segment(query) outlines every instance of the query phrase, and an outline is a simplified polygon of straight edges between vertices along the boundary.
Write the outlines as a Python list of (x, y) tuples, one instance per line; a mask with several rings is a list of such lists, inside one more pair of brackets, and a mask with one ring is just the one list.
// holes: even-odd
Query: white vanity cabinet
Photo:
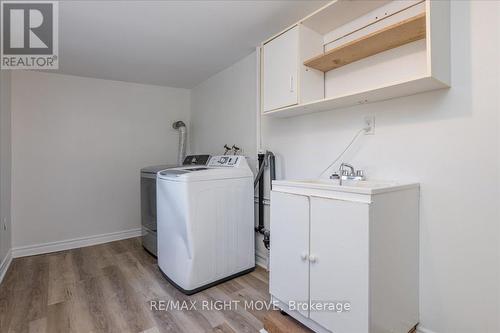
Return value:
[[(333, 181), (274, 181), (271, 196), (271, 211), (270, 294), (283, 310), (317, 332), (352, 333), (406, 333), (418, 323), (418, 223), (419, 189), (418, 184), (401, 185), (381, 183), (358, 186), (336, 186)], [(348, 304), (350, 308), (341, 312), (327, 310), (319, 311), (309, 307), (297, 307), (298, 302), (314, 305)]]
[[(273, 242), (270, 260), (272, 263), (272, 269), (280, 274), (271, 274), (270, 281), (270, 288), (272, 294), (280, 295), (281, 300), (287, 302), (297, 300), (308, 300), (309, 296), (309, 222), (309, 197), (279, 192), (272, 192), (271, 195), (273, 204), (273, 208), (271, 214), (273, 222), (271, 226), (271, 230)], [(308, 311), (298, 311), (303, 315), (307, 317)], [(287, 230), (287, 232), (280, 232), (283, 230)]]

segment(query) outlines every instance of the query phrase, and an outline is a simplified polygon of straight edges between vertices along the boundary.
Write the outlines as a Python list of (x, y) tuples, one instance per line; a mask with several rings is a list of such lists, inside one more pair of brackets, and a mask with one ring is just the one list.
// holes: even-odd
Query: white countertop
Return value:
[(302, 188), (306, 189), (306, 188), (330, 191), (363, 194), (368, 195), (397, 191), (412, 188), (419, 187), (419, 183), (400, 183), (393, 181), (389, 181), (367, 180), (363, 181), (343, 180), (341, 185), (339, 185), (339, 180), (323, 179), (300, 179), (296, 180), (290, 179), (292, 180), (277, 180), (273, 181), (273, 186), (282, 186)]

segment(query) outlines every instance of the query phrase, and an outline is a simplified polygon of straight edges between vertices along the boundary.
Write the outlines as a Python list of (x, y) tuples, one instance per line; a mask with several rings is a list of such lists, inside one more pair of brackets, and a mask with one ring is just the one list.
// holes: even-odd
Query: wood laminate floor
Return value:
[[(166, 281), (161, 274), (154, 258), (144, 251), (138, 238), (54, 253), (14, 259), (0, 287), (0, 332), (41, 332), (48, 333), (65, 332), (130, 332), (134, 333), (183, 332), (256, 332), (263, 327), (263, 320), (268, 311), (242, 306), (253, 301), (268, 301), (268, 274), (260, 268), (250, 273), (191, 296), (185, 296)], [(195, 303), (196, 309), (184, 310), (165, 310), (159, 301), (164, 301), (165, 306), (174, 304), (190, 306)], [(156, 304), (157, 310), (151, 308), (152, 304)], [(211, 309), (213, 305), (221, 310)]]

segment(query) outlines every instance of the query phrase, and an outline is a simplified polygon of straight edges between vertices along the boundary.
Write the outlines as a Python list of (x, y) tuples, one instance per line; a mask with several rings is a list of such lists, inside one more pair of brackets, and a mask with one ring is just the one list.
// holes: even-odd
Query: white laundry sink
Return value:
[(272, 185), (315, 189), (342, 192), (365, 194), (373, 194), (400, 190), (405, 188), (418, 187), (418, 184), (414, 183), (401, 183), (389, 181), (365, 180), (361, 181), (351, 180), (343, 180), (341, 186), (339, 180), (323, 179), (299, 179), (297, 180), (282, 180), (274, 181)]

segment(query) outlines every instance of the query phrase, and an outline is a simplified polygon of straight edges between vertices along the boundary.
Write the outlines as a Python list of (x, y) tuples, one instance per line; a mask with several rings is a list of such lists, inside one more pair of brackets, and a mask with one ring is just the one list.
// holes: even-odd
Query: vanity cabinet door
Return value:
[(310, 297), (312, 302), (349, 302), (351, 308), (349, 312), (337, 313), (330, 311), (310, 311), (310, 318), (326, 328), (335, 332), (368, 332), (369, 322), (368, 296), (369, 272), (369, 204), (330, 199), (311, 197), (310, 252)]
[[(273, 191), (271, 193), (271, 210), (270, 229), (271, 233), (270, 248), (270, 293), (281, 301), (286, 303), (290, 301), (307, 302), (309, 298), (309, 264), (308, 260), (309, 240), (309, 198), (304, 196)], [(308, 316), (308, 311), (300, 310), (301, 315)]]
[(263, 112), (272, 110), (296, 104), (298, 103), (298, 81), (299, 39), (299, 27), (297, 26), (287, 31), (268, 42), (263, 46), (262, 69), (262, 77)]

